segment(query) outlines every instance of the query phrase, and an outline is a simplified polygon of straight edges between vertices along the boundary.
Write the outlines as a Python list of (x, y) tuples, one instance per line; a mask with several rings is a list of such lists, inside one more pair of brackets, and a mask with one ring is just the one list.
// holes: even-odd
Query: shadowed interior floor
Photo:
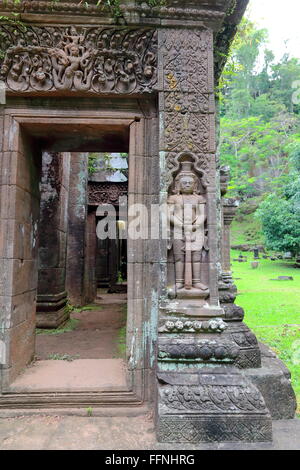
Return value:
[(71, 314), (71, 318), (78, 320), (78, 323), (74, 330), (59, 334), (40, 334), (36, 336), (36, 360), (47, 360), (56, 355), (67, 355), (72, 359), (105, 359), (122, 357), (122, 348), (120, 348), (120, 330), (126, 326), (126, 295), (122, 294), (102, 294), (97, 299), (94, 310), (91, 309)]

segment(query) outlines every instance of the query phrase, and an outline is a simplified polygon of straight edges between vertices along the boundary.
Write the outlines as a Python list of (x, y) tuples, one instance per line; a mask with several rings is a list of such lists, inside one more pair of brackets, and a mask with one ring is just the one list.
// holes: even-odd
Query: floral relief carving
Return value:
[(207, 152), (211, 151), (210, 146), (210, 120), (209, 115), (190, 113), (185, 114), (177, 113), (165, 113), (165, 149), (168, 151), (176, 151), (180, 152), (185, 151), (194, 151)]
[(171, 91), (179, 91), (195, 93), (203, 93), (212, 92), (212, 79), (213, 75), (211, 62), (212, 58), (212, 32), (205, 29), (195, 30), (170, 30), (162, 32), (161, 48), (163, 57), (164, 71), (164, 89)]
[(250, 385), (242, 386), (233, 385), (229, 386), (211, 385), (185, 386), (172, 386), (162, 387), (160, 391), (162, 400), (162, 404), (171, 409), (182, 410), (189, 410), (213, 412), (222, 411), (241, 412), (265, 411), (266, 409), (264, 401), (261, 395), (256, 388)]
[(166, 112), (178, 112), (183, 113), (187, 112), (200, 113), (206, 113), (213, 112), (214, 108), (214, 97), (212, 94), (204, 93), (183, 93), (175, 91), (176, 92), (164, 92), (164, 106)]

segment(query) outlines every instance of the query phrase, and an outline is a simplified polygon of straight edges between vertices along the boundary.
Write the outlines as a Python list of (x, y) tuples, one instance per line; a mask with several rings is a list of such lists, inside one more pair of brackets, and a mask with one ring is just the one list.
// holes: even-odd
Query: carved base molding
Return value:
[(222, 319), (215, 319), (207, 321), (187, 321), (183, 318), (178, 317), (176, 318), (168, 318), (163, 324), (163, 319), (159, 328), (160, 335), (158, 343), (158, 358), (160, 363), (165, 362), (171, 362), (182, 365), (192, 363), (196, 364), (201, 362), (208, 363), (232, 363), (240, 369), (255, 368), (261, 367), (261, 355), (258, 343), (256, 337), (246, 324), (242, 322), (232, 322), (225, 324)]
[(243, 308), (238, 306), (233, 303), (226, 303), (222, 304), (221, 302), (221, 305), (224, 311), (225, 317), (224, 315), (224, 320), (228, 322), (242, 321), (244, 318), (244, 313), (245, 315)]
[(68, 320), (70, 316), (68, 311), (67, 311), (65, 307), (63, 307), (55, 311), (49, 312), (45, 312), (37, 311), (36, 316), (36, 326), (37, 328), (46, 329), (53, 329), (57, 328), (61, 325), (62, 325)]
[(56, 328), (64, 323), (68, 319), (70, 314), (66, 308), (67, 300), (67, 295), (66, 291), (56, 295), (37, 295), (36, 318), (36, 324), (37, 328), (50, 328), (48, 329)]
[(185, 374), (165, 373), (159, 374), (158, 392), (159, 396), (157, 432), (158, 441), (168, 443), (224, 442), (229, 441), (264, 442), (272, 441), (272, 425), (271, 418), (261, 394), (253, 384), (235, 369), (210, 369), (206, 368), (197, 374)]
[(241, 322), (229, 322), (226, 330), (222, 335), (225, 340), (233, 342), (239, 351), (238, 355), (235, 361), (235, 365), (241, 369), (252, 368), (256, 368), (261, 367), (261, 356), (259, 347), (258, 342), (255, 335), (245, 323)]

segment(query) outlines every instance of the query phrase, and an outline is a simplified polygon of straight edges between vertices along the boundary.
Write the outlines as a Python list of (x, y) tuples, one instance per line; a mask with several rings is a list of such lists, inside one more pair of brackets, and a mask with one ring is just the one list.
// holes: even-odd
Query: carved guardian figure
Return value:
[(170, 236), (169, 249), (173, 252), (175, 268), (175, 293), (178, 298), (191, 297), (197, 297), (206, 298), (209, 293), (208, 287), (201, 281), (201, 267), (203, 260), (203, 252), (208, 250), (205, 223), (207, 218), (206, 211), (206, 200), (203, 194), (199, 194), (199, 188), (201, 184), (199, 176), (192, 170), (193, 166), (192, 162), (187, 161), (181, 164), (181, 169), (175, 180), (175, 190), (176, 194), (168, 196), (168, 220), (170, 228)]

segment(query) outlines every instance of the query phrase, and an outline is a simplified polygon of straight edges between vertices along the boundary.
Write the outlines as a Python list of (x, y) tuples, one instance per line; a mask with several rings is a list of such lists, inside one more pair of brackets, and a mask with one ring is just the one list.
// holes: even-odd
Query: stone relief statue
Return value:
[(200, 193), (200, 188), (203, 190), (200, 177), (193, 168), (194, 164), (191, 161), (181, 162), (181, 168), (175, 179), (173, 186), (173, 194), (168, 197), (168, 224), (170, 232), (168, 249), (172, 252), (175, 270), (175, 285), (171, 290), (170, 294), (178, 298), (193, 297), (206, 298), (209, 293), (208, 287), (201, 281), (202, 277), (203, 257), (208, 250), (206, 223), (206, 199), (204, 195)]

